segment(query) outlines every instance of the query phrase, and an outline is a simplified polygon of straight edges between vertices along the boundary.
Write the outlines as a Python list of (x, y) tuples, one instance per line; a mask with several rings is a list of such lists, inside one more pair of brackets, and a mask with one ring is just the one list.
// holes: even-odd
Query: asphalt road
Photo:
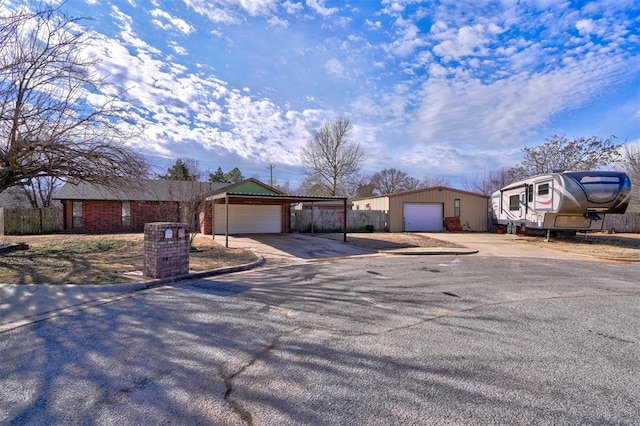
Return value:
[(261, 269), (138, 293), (134, 296), (0, 334), (0, 422), (4, 424), (368, 424), (639, 424), (640, 408), (640, 265), (531, 257), (489, 257), (473, 256), (400, 256), (356, 258)]

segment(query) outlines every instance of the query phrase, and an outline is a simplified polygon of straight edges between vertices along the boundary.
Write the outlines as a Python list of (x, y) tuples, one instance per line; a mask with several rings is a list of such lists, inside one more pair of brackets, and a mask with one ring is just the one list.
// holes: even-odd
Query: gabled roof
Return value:
[(441, 191), (445, 190), (448, 191), (453, 192), (485, 198), (490, 198), (489, 196), (479, 193), (472, 192), (443, 186), (435, 186), (431, 187), (413, 190), (381, 195), (376, 196), (360, 197), (353, 200), (355, 201), (388, 197), (396, 197), (408, 195), (422, 192)]
[(67, 183), (58, 191), (54, 198), (61, 200), (93, 200), (116, 201), (184, 201), (195, 196), (201, 196), (231, 185), (227, 183), (217, 183), (169, 180), (143, 180), (135, 181), (131, 180), (124, 183), (117, 188), (103, 185), (81, 182), (77, 184)]
[(229, 184), (223, 187), (220, 187), (209, 192), (212, 195), (223, 193), (234, 194), (273, 195), (283, 195), (284, 193), (254, 178), (249, 178), (238, 182)]
[(328, 197), (289, 195), (257, 180), (258, 179), (250, 178), (213, 191), (207, 196), (206, 201), (219, 201), (226, 199), (231, 199), (235, 201), (259, 201), (265, 204), (272, 204), (282, 202), (288, 202), (292, 203), (303, 202), (342, 202), (343, 204), (347, 201), (345, 197)]

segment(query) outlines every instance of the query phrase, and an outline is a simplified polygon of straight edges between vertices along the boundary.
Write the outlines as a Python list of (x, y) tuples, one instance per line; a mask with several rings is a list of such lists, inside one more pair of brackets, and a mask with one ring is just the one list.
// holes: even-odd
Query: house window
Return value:
[(454, 217), (460, 217), (460, 199), (454, 199)]
[(537, 194), (540, 195), (548, 195), (549, 193), (549, 183), (545, 184), (538, 185), (538, 190)]
[(131, 225), (131, 203), (129, 202), (122, 202), (122, 226), (125, 227), (130, 227)]
[(516, 211), (520, 209), (520, 199), (519, 195), (511, 195), (509, 198), (509, 209), (512, 211)]
[(75, 228), (79, 228), (83, 227), (83, 211), (82, 202), (73, 202), (72, 205), (72, 227)]

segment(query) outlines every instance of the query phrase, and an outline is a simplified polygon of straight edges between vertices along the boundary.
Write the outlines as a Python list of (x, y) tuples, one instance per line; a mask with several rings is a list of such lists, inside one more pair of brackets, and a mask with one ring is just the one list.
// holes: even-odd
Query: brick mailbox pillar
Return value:
[(144, 234), (144, 265), (143, 272), (144, 276), (152, 278), (162, 278), (187, 274), (189, 270), (190, 231), (188, 225), (183, 223), (164, 222), (145, 223)]

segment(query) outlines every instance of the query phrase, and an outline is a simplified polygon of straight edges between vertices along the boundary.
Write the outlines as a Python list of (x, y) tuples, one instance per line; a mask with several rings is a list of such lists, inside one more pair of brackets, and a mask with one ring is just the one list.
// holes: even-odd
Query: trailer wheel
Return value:
[(513, 232), (513, 225), (510, 221), (507, 225), (507, 234), (512, 234)]

